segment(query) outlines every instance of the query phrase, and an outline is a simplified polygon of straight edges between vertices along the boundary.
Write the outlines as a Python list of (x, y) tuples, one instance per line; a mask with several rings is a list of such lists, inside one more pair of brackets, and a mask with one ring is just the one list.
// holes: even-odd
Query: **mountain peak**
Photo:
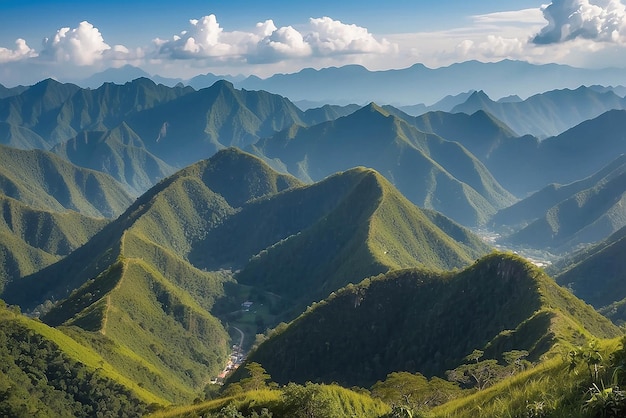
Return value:
[(211, 190), (222, 195), (232, 207), (239, 207), (249, 200), (276, 193), (292, 187), (303, 185), (300, 181), (290, 175), (281, 174), (275, 171), (259, 158), (236, 148), (230, 147), (219, 151), (209, 159), (195, 164), (181, 171), (182, 175), (197, 173)]
[(385, 117), (391, 116), (390, 115), (390, 113), (386, 110), (380, 106), (373, 102), (370, 102), (370, 103), (364, 106), (360, 109), (353, 113), (352, 115), (360, 115), (369, 114), (367, 115), (375, 114), (379, 114)]

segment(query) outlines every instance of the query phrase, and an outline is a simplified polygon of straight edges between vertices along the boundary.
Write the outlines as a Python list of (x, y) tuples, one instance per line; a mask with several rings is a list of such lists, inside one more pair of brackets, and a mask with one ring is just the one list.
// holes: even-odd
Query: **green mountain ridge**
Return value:
[[(314, 215), (311, 223), (283, 233), (275, 244), (259, 252), (235, 276), (238, 282), (257, 287), (294, 301), (296, 307), (302, 309), (311, 302), (322, 299), (334, 290), (372, 275), (403, 267), (418, 265), (435, 269), (462, 267), (489, 250), (476, 236), (463, 242), (452, 239), (441, 229), (450, 229), (455, 224), (446, 218), (434, 219), (437, 224), (395, 190), (391, 184), (375, 171), (361, 168), (333, 176), (315, 185), (286, 192), (268, 201), (253, 202), (249, 207), (253, 212), (272, 213), (279, 211), (276, 217), (286, 224), (288, 214), (294, 211), (291, 201), (297, 201), (297, 207), (308, 206), (310, 202), (323, 200), (315, 194), (333, 197), (328, 210)], [(248, 223), (240, 221), (239, 213), (232, 219), (244, 232)], [(338, 194), (337, 183), (347, 188)], [(240, 214), (246, 218), (245, 208)], [(256, 210), (253, 206), (258, 206), (263, 209)]]
[(587, 178), (563, 185), (561, 184), (551, 184), (522, 200), (509, 207), (502, 209), (492, 218), (490, 222), (494, 227), (526, 225), (531, 221), (545, 214), (551, 207), (583, 190), (591, 188), (626, 162), (626, 155), (622, 155), (600, 170)]
[(261, 363), (276, 382), (338, 382), (344, 386), (359, 385), (366, 388), (393, 371), (419, 372), (427, 376), (440, 376), (463, 363), (463, 359), (475, 349), (484, 350), (485, 357), (499, 359), (503, 352), (515, 349), (528, 351), (530, 360), (537, 360), (556, 344), (578, 344), (576, 334), (581, 330), (603, 338), (620, 335), (617, 328), (587, 305), (578, 300), (538, 269), (517, 256), (495, 253), (479, 260), (461, 272), (441, 273), (417, 269), (400, 270), (368, 279), (357, 285), (350, 285), (334, 293), (326, 300), (313, 305), (303, 314), (287, 326), (276, 331), (249, 356), (247, 361)]
[(36, 320), (29, 319), (1, 303), (0, 310), (0, 357), (2, 365), (0, 369), (0, 409), (5, 416), (35, 416), (84, 417), (100, 415), (138, 416), (148, 412), (150, 404), (166, 404), (163, 400), (155, 397), (127, 378), (124, 374), (117, 372), (98, 354), (73, 340), (59, 331), (49, 327)]
[[(307, 304), (350, 282), (358, 282), (365, 276), (416, 263), (437, 268), (462, 267), (490, 249), (477, 238), (442, 215), (422, 212), (398, 193), (382, 176), (370, 169), (354, 169), (318, 184), (305, 186), (293, 177), (277, 173), (256, 157), (231, 148), (178, 172), (162, 181), (139, 198), (117, 219), (109, 223), (86, 243), (55, 264), (33, 274), (8, 283), (1, 297), (26, 309), (46, 307), (53, 301), (60, 301), (42, 315), (42, 319), (98, 353), (110, 364), (151, 393), (170, 402), (190, 401), (223, 366), (229, 345), (229, 338), (223, 325), (214, 315), (231, 313), (230, 303), (245, 292), (270, 295), (279, 302), (271, 306), (274, 324), (281, 318), (292, 318)], [(276, 283), (293, 283), (281, 289), (264, 281), (249, 282), (250, 273), (259, 268), (264, 272), (274, 270)], [(339, 270), (327, 269), (328, 277), (316, 277), (311, 268), (326, 255), (333, 257)], [(299, 253), (301, 261), (288, 270), (284, 262), (274, 263), (272, 257), (281, 253), (287, 258)], [(241, 271), (233, 277), (225, 268)], [(442, 230), (450, 231), (456, 239), (446, 235)]]
[[(224, 217), (234, 212), (224, 198), (208, 189), (201, 178), (222, 178), (225, 163), (220, 166), (220, 159), (229, 160), (236, 167), (237, 158), (249, 159), (240, 153), (225, 150), (210, 163), (204, 162), (167, 178), (141, 197), (118, 219), (110, 223), (84, 245), (57, 263), (33, 275), (9, 283), (3, 295), (4, 299), (31, 308), (51, 300), (63, 300), (41, 318), (45, 321), (62, 328), (68, 335), (95, 350), (117, 370), (122, 371), (135, 382), (141, 382), (148, 391), (171, 402), (190, 401), (224, 365), (229, 345), (229, 338), (222, 324), (209, 312), (215, 300), (223, 296), (223, 284), (231, 280), (226, 273), (201, 271), (185, 260), (192, 244)], [(246, 172), (232, 171), (233, 176), (242, 175), (240, 179), (228, 181), (234, 202), (247, 190), (248, 200), (291, 185), (290, 180), (276, 173), (250, 170)]]

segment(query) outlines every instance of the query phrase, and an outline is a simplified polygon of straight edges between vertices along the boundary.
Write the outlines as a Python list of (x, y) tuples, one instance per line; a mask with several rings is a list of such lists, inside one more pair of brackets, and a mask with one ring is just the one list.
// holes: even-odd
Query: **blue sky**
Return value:
[(404, 68), (416, 63), (437, 67), (468, 60), (492, 61), (515, 59), (538, 63), (560, 63), (583, 67), (626, 67), (626, 8), (622, 0), (556, 0), (551, 2), (527, 0), (458, 0), (428, 1), (420, 0), (336, 1), (322, 0), (301, 2), (277, 1), (206, 0), (178, 1), (48, 1), (0, 0), (0, 83), (5, 85), (28, 84), (45, 77), (54, 77), (63, 80), (77, 80), (108, 68), (131, 64), (152, 74), (185, 79), (198, 74), (253, 74), (264, 77), (277, 73), (294, 72), (306, 67), (319, 68), (349, 64), (359, 64), (373, 70)]

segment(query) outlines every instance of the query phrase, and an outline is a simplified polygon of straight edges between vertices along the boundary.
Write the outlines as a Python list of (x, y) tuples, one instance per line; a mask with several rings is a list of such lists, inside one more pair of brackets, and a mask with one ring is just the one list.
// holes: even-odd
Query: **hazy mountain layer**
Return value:
[(626, 225), (626, 156), (621, 156), (599, 172), (585, 179), (563, 186), (553, 184), (510, 207), (502, 210), (493, 218), (493, 222), (498, 225), (507, 224), (522, 229), (509, 236), (506, 240), (515, 244), (540, 248), (549, 248), (553, 251), (561, 252), (579, 245), (599, 241)]
[(123, 212), (133, 200), (124, 190), (123, 186), (106, 174), (78, 167), (49, 152), (37, 150), (24, 151), (0, 145), (0, 193), (17, 200), (36, 209), (60, 212), (72, 210), (87, 216), (112, 218)]
[(558, 283), (571, 289), (574, 294), (600, 310), (605, 315), (617, 323), (623, 323), (626, 319), (626, 263), (624, 259), (626, 248), (626, 228), (622, 228), (603, 241), (579, 252), (561, 261), (551, 268)]
[(372, 104), (348, 116), (307, 128), (295, 126), (270, 138), (259, 141), (251, 149), (258, 155), (265, 157), (271, 163), (305, 180), (319, 180), (335, 172), (362, 165), (374, 168), (386, 177), (410, 200), (420, 206), (437, 210), (465, 225), (474, 225), (482, 223), (498, 209), (513, 203), (513, 197), (496, 182), (484, 166), (464, 148), (456, 143), (444, 140), (438, 136), (424, 133), (375, 105)]
[(72, 84), (63, 84), (50, 79), (41, 82), (16, 95), (0, 99), (0, 121), (31, 131), (30, 136), (37, 135), (47, 144), (47, 149), (59, 143), (72, 138), (79, 132), (86, 130), (99, 131), (115, 128), (129, 115), (194, 91), (192, 88), (174, 87), (172, 88), (157, 84), (146, 78), (140, 78), (122, 85), (106, 83), (94, 90), (80, 88)]
[(83, 132), (76, 137), (55, 146), (51, 151), (76, 165), (107, 173), (124, 185), (129, 192), (135, 195), (140, 195), (162, 179), (174, 173), (175, 169), (146, 150), (141, 139), (124, 123), (112, 130), (101, 132)]
[(568, 184), (592, 175), (606, 166), (618, 156), (626, 152), (626, 142), (622, 134), (626, 126), (626, 110), (611, 110), (594, 119), (586, 121), (556, 136), (540, 141), (532, 136), (526, 136), (503, 141), (491, 151), (485, 164), (493, 175), (505, 188), (518, 196), (523, 197), (530, 193), (541, 189), (551, 183)]
[(557, 135), (587, 120), (595, 118), (609, 110), (626, 108), (626, 99), (617, 95), (613, 91), (600, 92), (591, 88), (582, 86), (574, 90), (555, 90), (534, 95), (521, 102), (496, 102), (492, 100), (482, 91), (476, 92), (469, 97), (465, 103), (455, 106), (451, 112), (456, 113), (460, 112), (472, 114), (481, 109), (493, 115), (504, 123), (520, 136), (529, 134), (540, 138), (544, 138)]

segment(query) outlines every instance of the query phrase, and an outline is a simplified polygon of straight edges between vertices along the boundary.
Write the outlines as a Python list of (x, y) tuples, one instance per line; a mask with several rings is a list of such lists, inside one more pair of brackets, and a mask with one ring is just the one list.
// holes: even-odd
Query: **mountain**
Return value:
[(104, 219), (89, 218), (72, 211), (60, 213), (34, 209), (14, 199), (0, 195), (0, 293), (6, 283), (16, 279), (34, 273), (64, 257), (84, 243), (106, 225), (108, 221)]
[(520, 230), (508, 236), (506, 240), (517, 245), (529, 246), (535, 248), (549, 248), (558, 251), (568, 250), (582, 244), (587, 244), (599, 241), (626, 225), (626, 158), (622, 156), (617, 166), (594, 184), (587, 188), (574, 193), (548, 209), (544, 214)]
[(440, 111), (426, 113), (414, 118), (401, 117), (421, 131), (435, 134), (450, 141), (458, 142), (466, 148), (484, 164), (489, 165), (491, 152), (503, 143), (518, 137), (509, 127), (489, 113), (480, 110), (470, 115), (463, 113), (451, 113)]
[(46, 150), (50, 148), (50, 145), (39, 135), (27, 128), (5, 122), (0, 122), (0, 144), (15, 148), (26, 150), (33, 149), (42, 149)]
[(170, 88), (153, 82), (145, 78), (140, 78), (122, 85), (107, 83), (94, 90), (84, 89), (72, 84), (64, 84), (51, 80), (45, 80), (31, 87), (22, 93), (0, 100), (0, 120), (17, 128), (28, 129), (40, 137), (48, 144), (46, 149), (75, 136), (79, 132), (85, 130), (103, 130), (115, 128), (130, 114), (149, 108), (193, 91), (193, 89), (180, 87)]
[[(59, 302), (41, 317), (44, 322), (53, 326), (66, 325), (71, 327), (64, 332), (95, 350), (115, 368), (136, 382), (141, 382), (146, 390), (171, 402), (189, 401), (203, 388), (210, 376), (215, 376), (225, 363), (230, 340), (222, 324), (209, 312), (217, 299), (223, 296), (225, 283), (231, 280), (227, 273), (203, 271), (191, 265), (186, 258), (192, 246), (225, 218), (237, 211), (232, 206), (299, 183), (293, 179), (267, 170), (261, 161), (234, 151), (224, 151), (209, 161), (201, 162), (167, 178), (138, 199), (124, 214), (106, 226), (85, 244), (58, 262), (41, 271), (8, 284), (2, 296), (5, 300), (31, 309), (50, 300)], [(206, 184), (223, 193), (225, 197), (209, 189)], [(239, 170), (242, 161), (247, 170)]]
[(309, 108), (304, 113), (304, 117), (309, 125), (313, 125), (336, 119), (340, 117), (350, 115), (362, 107), (354, 104), (353, 104), (351, 105), (342, 106), (332, 105), (326, 105), (316, 108)]
[(65, 126), (59, 127), (57, 121), (59, 108), (75, 93), (81, 89), (77, 86), (72, 84), (63, 84), (51, 79), (46, 79), (30, 87), (21, 93), (0, 100), (0, 121), (19, 127), (30, 129), (50, 144), (55, 143), (63, 133)]
[(132, 199), (124, 190), (123, 186), (106, 174), (77, 167), (55, 155), (41, 150), (26, 151), (0, 146), (0, 193), (17, 200), (36, 209), (60, 212), (72, 210), (87, 216), (112, 218), (122, 213), (131, 203)]
[(137, 67), (128, 64), (118, 68), (109, 68), (101, 72), (92, 75), (85, 79), (76, 82), (74, 83), (84, 88), (96, 89), (106, 83), (122, 84), (140, 78), (144, 78), (148, 79), (151, 78), (149, 74)]
[(417, 205), (436, 210), (465, 225), (474, 225), (482, 223), (498, 209), (513, 203), (513, 197), (497, 183), (483, 165), (464, 148), (457, 143), (447, 141), (433, 134), (426, 134), (374, 104), (371, 104), (348, 116), (309, 127), (294, 126), (272, 137), (260, 140), (249, 149), (257, 155), (262, 156), (277, 167), (284, 169), (305, 181), (319, 180), (332, 173), (360, 165), (371, 167), (385, 176), (410, 200)]
[(76, 137), (55, 146), (51, 151), (75, 165), (106, 173), (110, 175), (123, 185), (132, 195), (139, 195), (146, 191), (160, 180), (174, 173), (175, 169), (147, 151), (138, 135), (124, 123), (111, 130), (91, 132), (83, 131)]
[[(448, 95), (442, 99), (431, 105), (427, 106), (423, 104), (411, 105), (400, 105), (396, 108), (409, 115), (416, 116), (429, 112), (443, 111), (444, 112), (450, 112), (454, 107), (463, 103), (474, 93), (474, 89), (467, 92), (454, 95)], [(389, 105), (382, 106), (391, 113), (393, 113), (393, 106)]]
[(115, 370), (103, 357), (59, 331), (22, 315), (13, 307), (8, 307), (2, 302), (0, 306), (0, 360), (2, 367), (0, 374), (0, 409), (5, 416), (48, 416), (65, 417), (88, 416), (141, 416), (157, 405), (166, 405), (167, 402), (154, 396), (129, 379), (125, 374)]
[(525, 197), (551, 183), (568, 184), (592, 175), (600, 170), (621, 154), (626, 153), (626, 143), (622, 134), (626, 126), (626, 110), (611, 110), (591, 120), (586, 121), (556, 136), (541, 140), (531, 136), (527, 136), (492, 142), (495, 146), (491, 148), (487, 158), (483, 157), (486, 166), (501, 185), (517, 196)]
[[(574, 88), (591, 84), (614, 85), (625, 84), (624, 72), (617, 68), (597, 70), (576, 68), (564, 65), (549, 64), (545, 65), (536, 65), (518, 61), (504, 60), (496, 63), (485, 63), (474, 61), (453, 64), (449, 66), (431, 69), (419, 64), (404, 69), (380, 71), (370, 71), (363, 67), (355, 65), (349, 65), (337, 68), (333, 67), (317, 70), (309, 68), (292, 74), (277, 74), (265, 79), (252, 76), (236, 84), (238, 88), (253, 90), (265, 90), (288, 97), (293, 101), (305, 100), (333, 104), (368, 103), (372, 101), (399, 106), (421, 103), (434, 103), (448, 95), (454, 95), (471, 90), (486, 89), (486, 93), (493, 97), (502, 97), (514, 94), (525, 97), (555, 89)], [(484, 84), (488, 79), (488, 87)]]
[[(225, 254), (231, 249), (224, 237), (230, 237), (246, 262), (235, 276), (239, 283), (256, 287), (280, 296), (289, 307), (291, 317), (312, 302), (326, 297), (330, 292), (368, 276), (394, 269), (418, 265), (438, 270), (462, 267), (489, 250), (477, 237), (442, 216), (424, 212), (409, 202), (381, 175), (370, 169), (357, 168), (332, 176), (321, 182), (304, 188), (297, 188), (271, 198), (249, 203), (211, 238), (211, 249), (221, 248)], [(253, 225), (258, 225), (252, 236), (257, 245), (248, 251), (243, 237), (250, 236)], [(222, 265), (228, 260), (216, 260)], [(231, 262), (234, 270), (239, 266)], [(204, 254), (213, 252), (204, 249)], [(294, 217), (299, 211), (302, 215)]]
[(626, 227), (623, 227), (603, 241), (580, 251), (560, 261), (550, 268), (558, 284), (567, 287), (577, 296), (593, 306), (616, 323), (624, 323), (626, 319), (626, 263), (624, 263), (623, 255), (626, 250)]
[(539, 138), (544, 138), (557, 135), (587, 120), (592, 119), (610, 110), (626, 108), (626, 99), (617, 95), (612, 91), (600, 92), (591, 88), (582, 86), (574, 90), (567, 89), (550, 91), (534, 95), (521, 102), (496, 102), (492, 100), (482, 91), (475, 92), (465, 102), (454, 107), (451, 112), (472, 114), (480, 110), (490, 113), (509, 127), (520, 136), (525, 135), (532, 135)]
[(241, 76), (221, 75), (217, 75), (210, 73), (206, 74), (198, 75), (186, 81), (185, 80), (185, 84), (190, 86), (198, 90), (211, 86), (217, 82), (223, 80), (231, 83), (235, 83), (243, 80), (245, 78)]
[(276, 382), (337, 382), (348, 387), (354, 385), (369, 387), (392, 371), (418, 372), (428, 376), (440, 376), (463, 363), (465, 357), (477, 349), (483, 351), (485, 358), (500, 359), (503, 353), (512, 350), (527, 350), (529, 360), (534, 361), (560, 344), (577, 343), (575, 329), (585, 330), (597, 337), (611, 337), (619, 335), (618, 329), (587, 305), (559, 286), (539, 269), (517, 256), (495, 253), (479, 260), (461, 272), (439, 273), (417, 269), (400, 270), (368, 279), (357, 285), (350, 285), (332, 294), (328, 299), (313, 305), (297, 319), (276, 331), (249, 356), (247, 361), (261, 363)]
[(4, 86), (0, 83), (0, 99), (1, 99), (19, 94), (26, 90), (29, 87), (23, 86), (21, 85), (9, 88)]
[(161, 181), (133, 203), (126, 212), (108, 224), (84, 244), (58, 262), (38, 272), (8, 283), (1, 298), (29, 310), (59, 301), (41, 315), (43, 323), (61, 327), (68, 335), (87, 344), (116, 368), (154, 394), (171, 402), (189, 401), (224, 364), (230, 341), (217, 316), (242, 327), (230, 313), (239, 311), (241, 303), (249, 298), (263, 304), (264, 319), (269, 326), (296, 316), (304, 306), (351, 282), (357, 282), (367, 276), (406, 266), (422, 265), (437, 269), (463, 267), (490, 250), (479, 238), (440, 214), (421, 211), (397, 192), (381, 175), (370, 169), (356, 168), (307, 187), (293, 177), (275, 172), (259, 158), (231, 148), (186, 168)]
[(210, 87), (186, 95), (178, 99), (148, 110), (137, 113), (126, 120), (127, 124), (142, 138), (147, 149), (167, 163), (176, 167), (183, 167), (204, 158), (208, 158), (223, 147), (234, 146), (243, 147), (256, 141), (261, 137), (271, 135), (295, 123), (305, 124), (302, 111), (285, 98), (265, 92), (259, 91), (236, 90), (230, 82), (220, 81)]
[(491, 224), (497, 228), (526, 226), (531, 222), (546, 215), (548, 211), (558, 208), (550, 209), (568, 199), (573, 198), (580, 202), (586, 199), (582, 194), (590, 195), (595, 192), (590, 189), (603, 187), (614, 178), (619, 176), (623, 171), (626, 160), (626, 155), (621, 155), (602, 169), (587, 178), (566, 185), (556, 184), (551, 184), (509, 207), (500, 210), (491, 220)]

